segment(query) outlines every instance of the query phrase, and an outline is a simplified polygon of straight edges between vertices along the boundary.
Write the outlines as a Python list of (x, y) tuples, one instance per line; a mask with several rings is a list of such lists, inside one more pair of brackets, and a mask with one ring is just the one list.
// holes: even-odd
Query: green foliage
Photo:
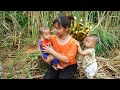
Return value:
[(26, 11), (2, 11), (1, 14), (0, 19), (1, 17), (0, 23), (1, 23), (0, 27), (1, 31), (0, 33), (2, 36), (1, 42), (0, 43), (3, 42), (2, 48), (3, 47), (7, 47), (12, 48), (10, 47), (15, 47), (19, 44), (20, 47), (20, 43), (22, 39), (21, 40), (22, 33), (26, 31), (27, 27), (27, 21), (28, 23)]
[[(86, 12), (84, 11), (36, 11), (30, 11), (33, 13), (29, 21), (28, 18), (28, 11), (0, 11), (0, 61), (5, 60), (9, 58), (10, 59), (11, 58), (14, 62), (9, 64), (9, 69), (7, 73), (9, 73), (7, 78), (13, 79), (14, 78), (21, 78), (21, 73), (25, 79), (26, 75), (25, 77), (26, 74), (30, 80), (32, 78), (32, 74), (29, 68), (31, 68), (30, 65), (34, 65), (34, 64), (36, 61), (39, 54), (38, 52), (30, 54), (31, 55), (26, 55), (24, 49), (23, 51), (21, 47), (19, 50), (14, 50), (13, 51), (12, 46), (15, 39), (15, 43), (18, 45), (24, 46), (25, 45), (33, 45), (35, 40), (37, 40), (39, 37), (38, 29), (39, 25), (44, 25), (48, 26), (52, 31), (52, 21), (57, 17), (61, 15), (68, 15), (65, 13), (69, 12), (71, 15), (76, 16), (77, 20), (76, 21), (77, 25), (80, 21), (82, 17), (82, 20), (85, 16), (84, 13)], [(94, 33), (98, 35), (99, 37), (99, 42), (95, 48), (96, 50), (96, 54), (99, 56), (108, 57), (111, 55), (111, 51), (115, 48), (120, 48), (120, 24), (119, 26), (120, 20), (120, 12), (118, 11), (105, 11), (105, 13), (104, 15), (104, 11), (88, 11), (88, 18), (86, 16), (86, 20), (88, 19), (88, 22), (92, 22), (94, 28), (94, 24), (95, 25), (97, 26), (95, 30), (91, 33)], [(46, 70), (47, 65), (45, 61), (40, 61), (38, 67), (40, 72), (44, 73)], [(19, 71), (18, 73), (14, 72), (14, 65), (21, 63), (20, 68), (16, 68), (20, 70)], [(28, 29), (28, 22), (30, 22), (30, 26), (28, 31)], [(75, 28), (78, 33), (79, 28), (71, 27), (74, 28)], [(3, 54), (4, 49), (6, 50)], [(33, 70), (36, 70), (36, 66), (35, 69)], [(83, 30), (82, 28), (81, 31)]]
[(97, 34), (99, 38), (99, 42), (96, 46), (95, 48), (96, 50), (96, 54), (101, 56), (105, 56), (103, 57), (107, 56), (106, 57), (111, 55), (111, 51), (115, 48), (115, 46), (117, 43), (118, 37), (113, 34), (109, 32), (104, 31), (102, 27), (100, 27), (98, 28), (91, 33)]
[(28, 57), (29, 59), (33, 61), (37, 59), (39, 55), (39, 53), (35, 52), (37, 53), (31, 53)]
[(16, 57), (16, 63), (18, 60), (18, 62), (26, 58), (27, 58), (25, 51), (26, 50), (21, 49), (20, 50), (16, 50), (15, 52), (15, 50), (13, 51)]
[(29, 80), (30, 79), (32, 79), (32, 77), (29, 70), (27, 72)]
[(47, 63), (45, 61), (41, 61), (41, 63), (40, 61), (38, 66), (39, 70), (41, 73), (45, 73), (45, 72), (47, 69)]
[(27, 30), (28, 19), (27, 15), (27, 11), (22, 11), (20, 12), (21, 11), (17, 12), (16, 16), (16, 20), (17, 19), (19, 23), (21, 28), (26, 28)]
[(72, 15), (76, 17), (78, 19), (75, 21), (79, 22), (80, 22), (80, 21), (83, 17), (83, 11), (72, 11)]
[(13, 66), (11, 62), (10, 67), (10, 73), (7, 77), (10, 79), (12, 79), (13, 75)]
[(91, 22), (95, 23), (94, 24), (98, 22), (98, 18), (97, 13), (96, 11), (89, 11), (89, 17), (88, 21)]

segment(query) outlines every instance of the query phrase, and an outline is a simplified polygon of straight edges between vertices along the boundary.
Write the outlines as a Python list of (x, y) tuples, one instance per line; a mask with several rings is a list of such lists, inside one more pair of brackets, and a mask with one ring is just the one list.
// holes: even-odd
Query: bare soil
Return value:
[[(111, 56), (112, 57), (106, 58), (100, 57), (96, 57), (98, 65), (98, 71), (94, 78), (97, 79), (120, 79), (120, 50), (115, 50)], [(19, 73), (19, 69), (22, 68), (23, 68), (23, 63), (25, 67), (26, 64), (29, 64), (30, 61), (26, 59), (23, 61), (16, 61), (16, 56), (14, 56), (14, 55), (10, 57), (10, 50), (3, 50), (2, 55), (4, 55), (5, 58), (2, 63), (3, 69), (3, 78), (8, 78), (8, 74), (10, 74), (10, 65), (13, 64), (13, 69), (12, 67), (13, 72), (12, 74), (14, 75), (13, 78), (14, 79), (18, 77), (15, 75)], [(41, 67), (43, 67), (45, 70), (44, 63), (43, 66), (41, 66), (40, 67), (39, 60), (37, 60), (32, 63), (32, 67), (39, 68), (38, 70), (31, 69), (30, 65), (28, 65), (29, 70), (30, 68), (31, 74), (31, 78), (34, 79), (42, 79), (44, 75), (43, 73), (40, 73)], [(40, 52), (39, 46), (35, 45), (33, 46), (26, 46), (23, 48), (25, 51), (26, 56), (28, 56), (32, 53), (36, 52)], [(75, 78), (78, 79), (84, 79), (85, 77), (84, 72), (81, 67), (82, 62), (80, 58), (79, 59), (77, 63), (78, 63), (78, 69), (75, 75)], [(20, 73), (19, 79), (28, 79), (28, 75), (26, 73), (26, 76), (22, 77), (22, 76)]]

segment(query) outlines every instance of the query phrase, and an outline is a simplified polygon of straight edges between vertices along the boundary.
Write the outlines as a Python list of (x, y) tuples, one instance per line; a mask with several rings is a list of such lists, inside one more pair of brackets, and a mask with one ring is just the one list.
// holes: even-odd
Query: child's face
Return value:
[(95, 44), (94, 42), (94, 38), (92, 37), (87, 37), (84, 39), (84, 43), (85, 47), (90, 48), (94, 48)]
[(41, 35), (43, 39), (50, 39), (50, 34), (51, 36), (50, 31), (51, 30), (47, 29), (43, 31), (42, 35)]

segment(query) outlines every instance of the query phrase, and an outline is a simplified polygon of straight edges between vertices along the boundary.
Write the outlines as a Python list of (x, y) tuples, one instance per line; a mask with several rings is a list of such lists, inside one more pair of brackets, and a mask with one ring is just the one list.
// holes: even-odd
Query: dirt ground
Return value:
[[(120, 50), (115, 50), (113, 54), (110, 56), (113, 56), (109, 58), (97, 57), (96, 57), (98, 65), (98, 71), (94, 78), (95, 79), (120, 79)], [(23, 62), (24, 64), (24, 65), (29, 63), (30, 62), (28, 60), (23, 61), (25, 62), (14, 61), (16, 60), (14, 56), (9, 58), (7, 54), (10, 51), (8, 50), (5, 51), (4, 50), (2, 54), (6, 55), (8, 57), (4, 60), (3, 60), (2, 64), (3, 68), (3, 76), (4, 74), (3, 78), (7, 78), (7, 76), (10, 72), (10, 64), (13, 63), (18, 62), (14, 65), (13, 66), (13, 71), (14, 75), (18, 72), (19, 69), (23, 67)], [(83, 71), (81, 67), (82, 61), (81, 62), (80, 57), (78, 61), (77, 60), (78, 65), (78, 69), (75, 75), (75, 78), (78, 79), (85, 79), (84, 71)], [(39, 46), (35, 45), (37, 46), (26, 46), (24, 47), (26, 55), (27, 56), (31, 54), (31, 53), (38, 52), (40, 51)], [(32, 72), (31, 70), (32, 74), (31, 72), (32, 79), (42, 79), (44, 75), (43, 72), (41, 75), (38, 69), (37, 71), (33, 70)], [(37, 68), (39, 62), (36, 60), (37, 61), (33, 62), (33, 67), (36, 66)], [(25, 79), (23, 78), (27, 79), (28, 78), (27, 76), (25, 77), (19, 76), (19, 79)], [(12, 78), (14, 79), (16, 77)]]

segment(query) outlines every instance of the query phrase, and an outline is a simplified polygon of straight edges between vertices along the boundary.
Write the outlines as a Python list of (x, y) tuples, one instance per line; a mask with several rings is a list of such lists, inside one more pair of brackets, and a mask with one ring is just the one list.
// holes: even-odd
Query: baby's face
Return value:
[(89, 48), (93, 48), (94, 46), (94, 38), (92, 37), (87, 37), (84, 39), (84, 43), (85, 47)]
[(50, 34), (51, 36), (50, 31), (49, 29), (46, 30), (44, 30), (42, 34), (42, 38), (45, 39), (50, 39)]

